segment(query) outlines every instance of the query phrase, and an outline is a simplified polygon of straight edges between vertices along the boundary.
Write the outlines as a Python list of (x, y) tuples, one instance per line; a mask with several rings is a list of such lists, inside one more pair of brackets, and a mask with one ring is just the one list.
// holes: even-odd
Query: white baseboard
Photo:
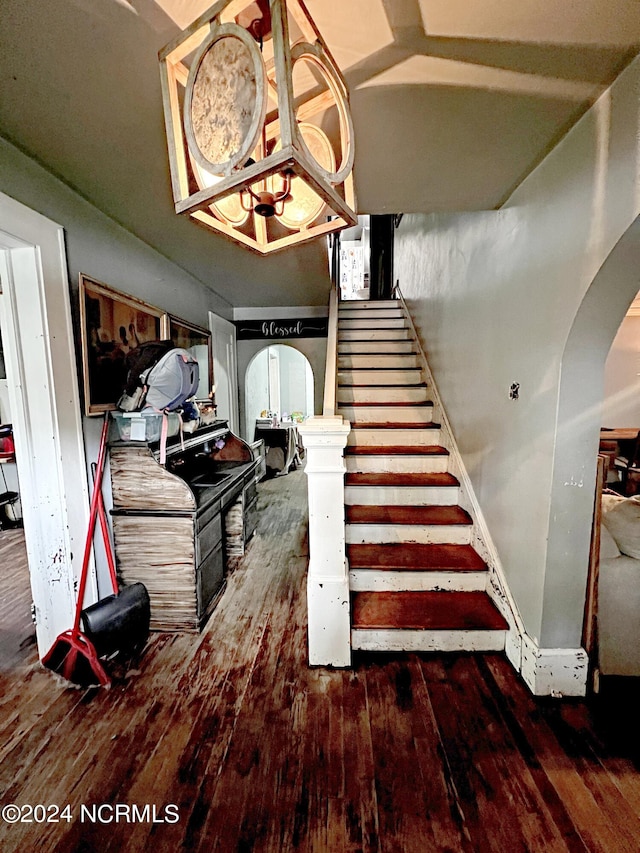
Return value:
[(559, 698), (571, 696), (578, 697), (586, 695), (588, 664), (588, 656), (583, 648), (556, 649), (541, 649), (526, 633), (522, 638), (521, 672), (523, 679), (533, 694), (537, 696), (545, 696), (549, 695)]

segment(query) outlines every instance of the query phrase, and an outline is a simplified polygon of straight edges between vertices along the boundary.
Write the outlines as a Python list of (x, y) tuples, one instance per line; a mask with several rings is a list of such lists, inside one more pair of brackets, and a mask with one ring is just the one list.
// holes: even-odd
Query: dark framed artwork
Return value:
[(129, 351), (144, 342), (160, 339), (162, 334), (164, 311), (80, 273), (79, 288), (85, 411), (86, 415), (95, 416), (114, 409), (123, 390), (126, 378), (125, 357)]
[(209, 401), (209, 396), (213, 389), (213, 369), (212, 336), (210, 331), (204, 328), (188, 322), (171, 314), (165, 314), (163, 336), (171, 340), (176, 346), (187, 350), (192, 353), (199, 363), (199, 385), (196, 400), (201, 401)]

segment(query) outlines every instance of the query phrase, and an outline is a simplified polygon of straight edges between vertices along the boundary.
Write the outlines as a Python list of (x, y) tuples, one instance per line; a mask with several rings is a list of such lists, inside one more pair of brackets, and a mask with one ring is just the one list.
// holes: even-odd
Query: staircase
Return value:
[(472, 545), (474, 523), (469, 513), (459, 505), (460, 482), (450, 472), (450, 454), (441, 442), (441, 426), (433, 421), (434, 405), (421, 368), (421, 359), (413, 333), (400, 302), (388, 301), (340, 303), (338, 325), (337, 412), (352, 424), (344, 457), (347, 470), (345, 485), (346, 550), (350, 571), (352, 649), (407, 651), (494, 651), (504, 649), (507, 623), (488, 596), (488, 567)]

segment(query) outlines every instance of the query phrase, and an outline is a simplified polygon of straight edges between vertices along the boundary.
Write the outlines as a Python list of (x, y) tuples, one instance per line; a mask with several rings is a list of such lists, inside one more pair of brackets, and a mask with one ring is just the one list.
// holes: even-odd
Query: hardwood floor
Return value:
[(20, 528), (0, 530), (0, 565), (2, 569), (2, 580), (0, 584), (0, 673), (7, 673), (26, 661), (35, 644), (35, 630), (31, 617), (31, 594), (27, 558), (24, 541), (24, 531)]
[(316, 853), (375, 853), (586, 851), (617, 853), (640, 850), (640, 751), (636, 732), (640, 691), (624, 682), (611, 683), (597, 702), (534, 700), (502, 655), (359, 655), (349, 672), (306, 667), (306, 479), (302, 471), (261, 483), (259, 531), (232, 574), (217, 610), (202, 635), (155, 634), (137, 668), (109, 690), (82, 691), (67, 687), (38, 665), (33, 650), (0, 674), (0, 805), (70, 805), (68, 822), (0, 824), (0, 851), (71, 853), (214, 851), (221, 853), (312, 851)]

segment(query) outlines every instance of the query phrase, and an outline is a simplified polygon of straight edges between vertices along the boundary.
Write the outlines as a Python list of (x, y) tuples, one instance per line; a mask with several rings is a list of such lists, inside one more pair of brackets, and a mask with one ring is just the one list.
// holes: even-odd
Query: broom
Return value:
[(82, 687), (110, 685), (111, 680), (101, 664), (93, 644), (80, 630), (81, 615), (88, 573), (89, 561), (101, 493), (102, 477), (105, 463), (108, 427), (108, 413), (106, 413), (103, 425), (90, 506), (89, 523), (78, 590), (78, 594), (73, 627), (58, 636), (50, 649), (42, 659), (42, 665), (60, 675), (67, 680)]

